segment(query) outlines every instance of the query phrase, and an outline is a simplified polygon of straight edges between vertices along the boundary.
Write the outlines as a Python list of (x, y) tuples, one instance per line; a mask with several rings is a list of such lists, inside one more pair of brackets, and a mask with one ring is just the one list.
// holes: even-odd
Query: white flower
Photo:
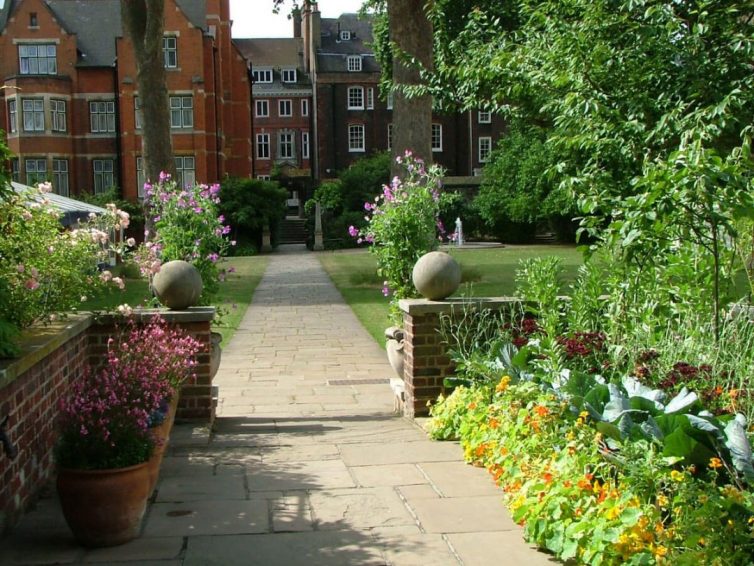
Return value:
[(133, 312), (133, 309), (127, 304), (122, 304), (117, 307), (117, 311), (121, 314), (125, 316), (131, 316)]
[(130, 247), (134, 247), (136, 244), (135, 240), (133, 237), (126, 239), (126, 244)]
[(45, 192), (43, 193), (48, 193), (52, 191), (52, 183), (50, 182), (42, 182), (44, 183), (40, 183), (37, 185), (40, 191)]

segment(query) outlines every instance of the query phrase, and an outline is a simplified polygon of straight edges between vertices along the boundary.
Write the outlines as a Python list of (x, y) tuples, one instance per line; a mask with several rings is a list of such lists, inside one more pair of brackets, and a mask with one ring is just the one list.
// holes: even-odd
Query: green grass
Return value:
[[(581, 255), (574, 246), (532, 245), (528, 246), (511, 246), (487, 249), (450, 249), (449, 253), (460, 263), (463, 271), (463, 282), (455, 296), (508, 296), (513, 294), (515, 289), (515, 273), (520, 260), (543, 256), (557, 256), (562, 258), (564, 269), (563, 277), (565, 285), (574, 279), (578, 268), (583, 262)], [(317, 256), (348, 304), (371, 335), (384, 347), (384, 329), (390, 325), (388, 314), (388, 300), (381, 295), (382, 279), (376, 275), (376, 259), (365, 250), (346, 250), (320, 254)]]
[[(234, 257), (226, 261), (228, 265), (235, 267), (236, 272), (228, 275), (225, 282), (221, 284), (217, 304), (224, 313), (220, 320), (213, 324), (213, 329), (223, 335), (222, 345), (226, 346), (237, 328), (251, 301), (252, 295), (266, 268), (268, 261), (267, 256), (254, 256), (252, 257)], [(131, 279), (126, 281), (126, 287), (124, 291), (115, 291), (106, 296), (90, 300), (82, 304), (81, 310), (102, 311), (111, 310), (124, 303), (134, 306), (150, 306), (150, 296), (147, 281), (143, 279)]]

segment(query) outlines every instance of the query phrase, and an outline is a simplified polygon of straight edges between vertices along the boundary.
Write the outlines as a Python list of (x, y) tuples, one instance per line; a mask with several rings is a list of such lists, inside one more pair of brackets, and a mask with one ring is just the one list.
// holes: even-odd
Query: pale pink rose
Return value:
[(104, 282), (108, 282), (112, 280), (113, 278), (112, 274), (110, 271), (106, 270), (107, 271), (103, 271), (100, 275), (100, 279)]
[(125, 283), (123, 279), (119, 277), (113, 277), (112, 281), (119, 289), (123, 290), (125, 287)]
[(39, 282), (34, 279), (28, 279), (25, 283), (25, 287), (29, 290), (36, 290), (39, 286)]
[(126, 244), (130, 247), (134, 247), (136, 244), (136, 242), (134, 238), (133, 237), (126, 239)]

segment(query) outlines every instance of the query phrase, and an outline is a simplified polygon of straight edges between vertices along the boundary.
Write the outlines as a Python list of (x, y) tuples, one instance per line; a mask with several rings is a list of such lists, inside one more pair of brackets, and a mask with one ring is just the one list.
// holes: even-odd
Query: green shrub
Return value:
[(570, 227), (567, 222), (575, 213), (575, 203), (565, 190), (558, 187), (555, 180), (546, 173), (556, 162), (556, 157), (545, 143), (546, 131), (540, 128), (514, 123), (493, 152), (484, 170), (483, 182), (475, 203), (481, 217), (497, 238), (509, 243), (523, 243), (531, 240), (538, 225), (552, 223), (560, 236), (570, 235)]
[(265, 225), (269, 226), (273, 241), (286, 212), (287, 191), (279, 186), (277, 182), (243, 178), (228, 178), (221, 185), (219, 210), (229, 222), (232, 227), (233, 238), (239, 242), (261, 248), (263, 230)]

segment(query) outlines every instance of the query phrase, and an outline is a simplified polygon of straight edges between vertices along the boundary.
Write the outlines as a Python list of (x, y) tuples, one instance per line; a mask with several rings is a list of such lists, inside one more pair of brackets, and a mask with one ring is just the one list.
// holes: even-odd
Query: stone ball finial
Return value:
[(183, 260), (175, 260), (163, 264), (159, 272), (154, 276), (152, 284), (155, 293), (161, 304), (172, 310), (183, 310), (197, 304), (203, 289), (203, 284), (201, 275), (195, 266)]
[(415, 287), (423, 297), (432, 300), (441, 300), (453, 294), (459, 287), (461, 280), (461, 268), (455, 259), (445, 252), (433, 251), (422, 256), (416, 263), (413, 269), (412, 277)]

